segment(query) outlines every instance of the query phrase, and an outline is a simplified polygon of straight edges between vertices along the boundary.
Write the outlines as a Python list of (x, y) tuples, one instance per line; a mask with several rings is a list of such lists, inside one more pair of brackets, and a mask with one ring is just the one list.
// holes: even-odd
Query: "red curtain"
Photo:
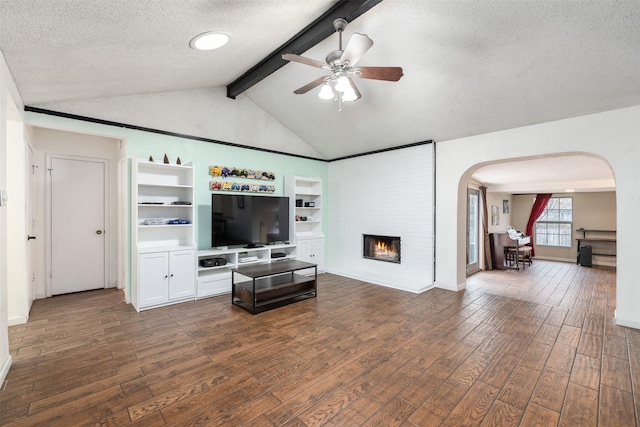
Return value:
[(534, 202), (530, 215), (526, 228), (525, 236), (531, 236), (531, 242), (530, 244), (532, 248), (531, 256), (535, 256), (534, 238), (533, 233), (533, 227), (536, 221), (544, 210), (549, 201), (553, 194), (537, 194), (536, 199)]

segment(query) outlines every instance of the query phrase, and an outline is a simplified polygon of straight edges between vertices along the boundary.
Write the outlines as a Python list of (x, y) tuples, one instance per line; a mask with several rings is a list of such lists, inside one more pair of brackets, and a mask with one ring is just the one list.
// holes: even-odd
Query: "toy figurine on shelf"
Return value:
[(164, 156), (164, 162), (165, 164), (169, 164), (169, 160), (166, 154)]
[(178, 156), (176, 163), (177, 165), (181, 165), (181, 161), (179, 157)]
[(152, 156), (149, 157), (149, 162), (153, 162), (154, 161)]

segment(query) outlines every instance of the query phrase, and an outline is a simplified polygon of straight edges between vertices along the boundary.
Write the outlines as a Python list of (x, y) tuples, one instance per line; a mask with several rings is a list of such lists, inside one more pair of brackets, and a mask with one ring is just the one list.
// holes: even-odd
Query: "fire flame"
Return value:
[(386, 242), (381, 241), (377, 241), (374, 246), (374, 254), (377, 256), (385, 256), (394, 255), (396, 254), (396, 250), (391, 245), (387, 245)]

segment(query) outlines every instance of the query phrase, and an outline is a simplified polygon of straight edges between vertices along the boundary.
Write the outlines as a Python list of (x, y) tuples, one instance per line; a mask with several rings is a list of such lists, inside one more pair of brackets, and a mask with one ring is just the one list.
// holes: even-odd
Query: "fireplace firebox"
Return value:
[(401, 241), (400, 237), (396, 237), (364, 234), (363, 237), (363, 258), (395, 263), (401, 263)]

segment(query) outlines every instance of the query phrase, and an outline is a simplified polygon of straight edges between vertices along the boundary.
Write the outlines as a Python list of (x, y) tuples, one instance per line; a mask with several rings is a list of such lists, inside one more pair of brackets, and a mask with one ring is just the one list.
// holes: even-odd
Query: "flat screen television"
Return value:
[(289, 197), (230, 194), (212, 194), (211, 207), (212, 247), (244, 245), (250, 247), (287, 241), (289, 240)]

